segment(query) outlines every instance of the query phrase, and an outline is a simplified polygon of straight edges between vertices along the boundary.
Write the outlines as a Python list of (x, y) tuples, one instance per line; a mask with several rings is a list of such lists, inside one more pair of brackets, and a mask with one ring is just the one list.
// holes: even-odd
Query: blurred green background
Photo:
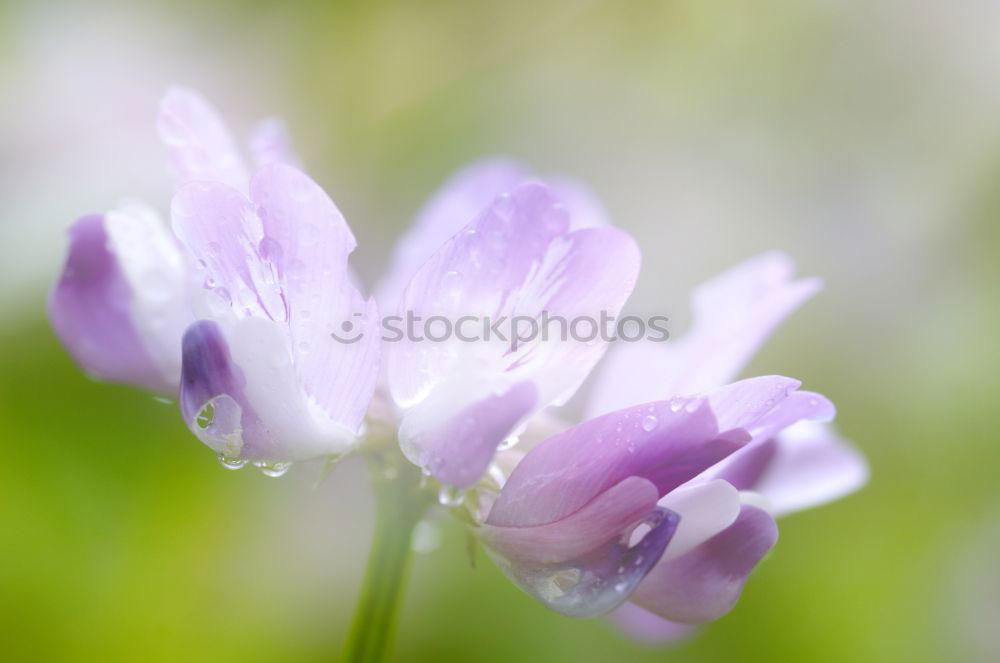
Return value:
[(138, 195), (166, 210), (170, 187), (152, 125), (158, 97), (174, 81), (202, 89), (242, 133), (261, 115), (284, 115), (311, 172), (335, 198), (360, 239), (355, 263), (369, 282), (378, 276), (395, 238), (424, 198), (453, 169), (481, 154), (510, 153), (545, 171), (582, 177), (604, 199), (616, 223), (637, 235), (646, 261), (632, 310), (669, 315), (683, 330), (689, 287), (743, 258), (773, 247), (791, 252), (805, 273), (825, 277), (828, 289), (780, 330), (749, 371), (792, 374), (838, 403), (840, 428), (870, 457), (873, 478), (864, 491), (832, 505), (781, 520), (781, 542), (751, 580), (736, 611), (687, 642), (666, 650), (635, 644), (602, 621), (577, 622), (549, 612), (519, 592), (484, 558), (472, 569), (457, 522), (439, 518), (440, 547), (416, 558), (395, 654), (400, 661), (886, 661), (1000, 661), (1000, 496), (997, 492), (1000, 299), (1000, 40), (1000, 6), (992, 2), (773, 0), (749, 3), (704, 0), (548, 3), (495, 2), (201, 3), (0, 3), (0, 459), (0, 659), (12, 661), (328, 661), (338, 653), (359, 587), (373, 521), (363, 465), (346, 461), (317, 489), (318, 466), (298, 466), (279, 481), (248, 471), (226, 473), (184, 428), (174, 408), (133, 390), (90, 382), (75, 367), (48, 330), (42, 303), (65, 251), (64, 230), (75, 217)]

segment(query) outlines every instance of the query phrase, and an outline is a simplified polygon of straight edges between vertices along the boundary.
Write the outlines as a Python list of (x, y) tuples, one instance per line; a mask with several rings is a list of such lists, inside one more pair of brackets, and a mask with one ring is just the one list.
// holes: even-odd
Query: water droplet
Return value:
[(614, 585), (614, 590), (620, 594), (625, 592), (628, 588), (629, 584), (625, 581), (621, 581)]
[(679, 399), (674, 398), (669, 401), (669, 407), (670, 411), (675, 412), (679, 412), (683, 405), (683, 402)]
[(657, 426), (659, 422), (657, 417), (654, 415), (649, 415), (644, 417), (642, 421), (642, 429), (647, 432), (653, 431)]
[(220, 453), (216, 456), (222, 467), (228, 470), (238, 470), (244, 467), (247, 463), (246, 459), (238, 457), (231, 457)]
[(499, 451), (505, 451), (510, 449), (517, 445), (519, 441), (519, 435), (510, 435), (502, 440), (496, 449)]
[(195, 420), (198, 427), (202, 429), (206, 429), (210, 427), (214, 421), (215, 409), (213, 403), (209, 401), (198, 413)]
[(455, 507), (460, 506), (464, 501), (465, 496), (464, 491), (450, 485), (442, 485), (439, 491), (438, 499), (440, 504), (444, 506)]
[(635, 443), (634, 442), (630, 442), (627, 447), (627, 450), (629, 454), (633, 454), (636, 452), (637, 448)]
[(262, 258), (273, 263), (280, 261), (282, 254), (282, 247), (277, 241), (269, 237), (265, 237), (259, 242), (258, 249)]
[(279, 477), (285, 474), (291, 466), (292, 462), (272, 461), (255, 461), (254, 464), (265, 476), (272, 477)]

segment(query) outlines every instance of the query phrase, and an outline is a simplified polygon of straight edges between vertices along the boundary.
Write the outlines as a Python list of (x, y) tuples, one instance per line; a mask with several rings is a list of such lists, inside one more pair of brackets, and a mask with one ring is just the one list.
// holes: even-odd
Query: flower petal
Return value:
[[(517, 161), (502, 157), (488, 157), (472, 163), (451, 176), (430, 198), (396, 246), (388, 272), (376, 288), (376, 297), (384, 310), (395, 311), (407, 285), (423, 264), (452, 237), (472, 221), (499, 195), (513, 191), (516, 186), (533, 178), (532, 170)], [(543, 180), (552, 188), (554, 194), (568, 209), (571, 229), (607, 225), (607, 214), (602, 204), (594, 194), (577, 181), (567, 177), (547, 176)]]
[(530, 178), (530, 171), (515, 161), (499, 157), (492, 157), (475, 162), (452, 175), (430, 198), (415, 218), (410, 228), (397, 243), (388, 271), (376, 288), (376, 297), (384, 310), (395, 312), (406, 286), (424, 263), (454, 235), (477, 217), (498, 194), (511, 191), (516, 185)]
[(301, 160), (293, 149), (291, 137), (287, 127), (284, 122), (276, 118), (269, 118), (258, 123), (251, 132), (249, 146), (255, 165), (259, 168), (275, 163), (282, 163), (297, 168), (301, 168)]
[(535, 405), (537, 392), (533, 382), (520, 382), (501, 394), (487, 396), (456, 412), (454, 406), (456, 401), (444, 394), (436, 394), (405, 414), (400, 426), (399, 437), (402, 450), (410, 461), (428, 471), (441, 481), (462, 488), (475, 484), (486, 470), (500, 441), (512, 433), (515, 426)]
[(157, 127), (161, 139), (167, 148), (172, 168), (178, 186), (192, 181), (215, 182), (226, 184), (238, 190), (246, 191), (248, 174), (228, 130), (216, 110), (195, 91), (180, 87), (173, 87), (168, 90), (160, 105)]
[(579, 509), (601, 492), (629, 476), (640, 476), (652, 481), (662, 496), (693, 478), (743, 446), (751, 437), (747, 429), (755, 426), (793, 394), (797, 381), (777, 376), (768, 376), (738, 382), (697, 397), (679, 398), (636, 406), (587, 421), (550, 438), (531, 450), (512, 472), (487, 520), (490, 524), (506, 526), (531, 526), (559, 520)]
[(695, 393), (724, 384), (735, 377), (779, 324), (791, 313), (821, 288), (819, 279), (793, 280), (794, 264), (788, 256), (780, 252), (771, 252), (753, 258), (701, 285), (693, 293), (692, 329), (682, 338), (661, 343), (618, 343), (600, 369), (588, 405), (588, 414), (593, 415), (615, 410), (633, 403)]
[[(210, 447), (227, 456), (270, 461), (295, 461), (344, 452), (354, 440), (353, 432), (327, 416), (303, 392), (297, 381), (285, 334), (278, 324), (268, 320), (250, 317), (236, 321), (226, 329), (213, 321), (203, 320), (192, 325), (184, 335), (181, 398), (182, 414), (191, 431)], [(206, 419), (205, 410), (210, 406), (215, 409)]]
[(295, 357), (296, 372), (305, 392), (333, 419), (354, 430), (360, 426), (375, 388), (379, 367), (380, 335), (378, 315), (374, 299), (366, 301), (351, 281), (348, 270), (348, 257), (357, 244), (343, 216), (322, 188), (301, 171), (281, 163), (274, 163), (262, 168), (254, 177), (250, 186), (252, 199), (258, 206), (264, 234), (257, 247), (259, 257), (274, 269), (286, 315)]
[(76, 360), (95, 378), (131, 384), (167, 395), (175, 395), (180, 375), (180, 340), (184, 328), (191, 320), (183, 260), (177, 247), (159, 219), (145, 207), (133, 203), (108, 213), (81, 218), (70, 230), (70, 248), (62, 274), (49, 299), (48, 306), (50, 319), (57, 334)]
[(685, 624), (699, 624), (716, 619), (727, 613), (736, 603), (749, 574), (777, 540), (777, 527), (771, 516), (764, 511), (744, 504), (736, 521), (727, 528), (681, 556), (673, 559), (663, 560), (653, 568), (633, 594), (632, 599), (638, 605), (666, 619)]
[(840, 498), (859, 489), (868, 479), (868, 466), (863, 456), (848, 442), (837, 435), (831, 426), (810, 421), (802, 421), (784, 430), (775, 437), (762, 444), (749, 445), (726, 461), (716, 476), (730, 481), (740, 490), (752, 490), (761, 494), (770, 502), (772, 514), (779, 516), (820, 505)]
[(534, 339), (511, 339), (511, 326), (498, 338), (465, 342), (454, 333), (445, 343), (421, 342), (405, 336), (388, 350), (388, 376), (393, 398), (401, 408), (413, 408), (441, 388), (461, 399), (454, 406), (459, 410), (521, 382), (534, 381), (538, 396), (534, 410), (566, 401), (605, 351), (606, 343), (598, 338), (544, 338), (539, 330), (545, 326), (545, 315), (569, 320), (586, 316), (595, 321), (593, 335), (597, 336), (596, 322), (603, 310), (615, 316), (633, 288), (639, 265), (638, 248), (629, 236), (613, 228), (591, 228), (571, 232), (565, 210), (546, 187), (533, 183), (519, 186), (510, 196), (502, 196), (463, 232), (451, 238), (418, 272), (405, 291), (403, 309), (425, 320), (437, 315), (453, 324), (462, 319), (500, 323), (516, 318), (536, 325)]
[[(563, 520), (536, 527), (498, 527), (484, 524), (478, 532), (499, 566), (520, 587), (552, 609), (573, 617), (591, 617), (608, 613), (625, 601), (666, 548), (677, 526), (677, 515), (655, 506), (658, 491), (651, 482), (637, 477), (631, 477), (606, 491), (580, 510)], [(649, 526), (649, 531), (632, 546), (627, 544), (629, 534), (640, 523)]]
[(215, 297), (209, 301), (222, 302), (223, 306), (217, 307), (236, 317), (257, 316), (279, 321), (287, 320), (287, 313), (278, 281), (277, 268), (268, 257), (267, 244), (264, 240), (264, 227), (255, 207), (240, 191), (221, 183), (196, 181), (182, 186), (174, 196), (171, 205), (171, 219), (174, 232), (198, 262), (205, 275), (204, 285)]
[(626, 602), (609, 615), (609, 619), (628, 636), (639, 642), (654, 645), (667, 645), (685, 639), (693, 634), (695, 628), (689, 625), (681, 624), (664, 619), (646, 610), (631, 602)]

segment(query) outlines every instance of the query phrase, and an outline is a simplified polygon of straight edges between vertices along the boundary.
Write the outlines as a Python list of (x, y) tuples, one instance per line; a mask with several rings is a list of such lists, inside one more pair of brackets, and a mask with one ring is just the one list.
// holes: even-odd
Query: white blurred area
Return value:
[(142, 198), (166, 214), (171, 186), (154, 126), (157, 103), (168, 84), (181, 83), (208, 90), (238, 128), (246, 129), (256, 117), (250, 113), (270, 110), (275, 96), (267, 93), (269, 80), (275, 80), (252, 41), (221, 39), (212, 23), (197, 22), (195, 15), (144, 8), (142, 4), (37, 3), (6, 4), (0, 11), (3, 45), (0, 49), (0, 294), (0, 326), (16, 323), (21, 316), (37, 317), (43, 306), (43, 294), (57, 276), (66, 247), (65, 229), (80, 215), (108, 210), (124, 198)]
[[(168, 83), (181, 82), (203, 89), (239, 130), (261, 115), (287, 112), (274, 90), (290, 87), (290, 104), (327, 103), (323, 87), (360, 93), (311, 112), (316, 126), (292, 126), (300, 142), (331, 130), (319, 123), (346, 106), (366, 116), (365, 130), (375, 137), (438, 104), (456, 120), (429, 131), (428, 145), (455, 155), (499, 151), (526, 158), (545, 172), (568, 172), (591, 184), (607, 202), (616, 222), (637, 235), (648, 259), (632, 309), (671, 314), (683, 324), (687, 289), (735, 261), (771, 247), (790, 251), (809, 273), (825, 276), (845, 296), (864, 286), (858, 306), (875, 309), (886, 296), (904, 301), (950, 264), (939, 250), (987, 176), (1000, 146), (1000, 46), (991, 29), (1000, 22), (1000, 5), (989, 1), (842, 3), (815, 0), (747, 6), (719, 2), (647, 4), (636, 17), (610, 3), (586, 2), (538, 13), (529, 29), (514, 32), (518, 17), (499, 14), (474, 50), (463, 51), (397, 4), (379, 11), (379, 21), (394, 28), (314, 47), (341, 67), (328, 75), (322, 64), (291, 77), (285, 51), (296, 48), (295, 26), (278, 9), (184, 10), (164, 6), (15, 3), (4, 8), (0, 132), (0, 300), (6, 324), (42, 305), (40, 296), (55, 277), (64, 248), (64, 230), (79, 214), (107, 209), (123, 197), (142, 197), (165, 211), (170, 187), (152, 125), (157, 100)], [(383, 144), (383, 162), (358, 177), (386, 176), (386, 182), (366, 182), (394, 212), (394, 218), (363, 218), (367, 210), (350, 209), (360, 241), (391, 238), (407, 217), (390, 186), (407, 174), (379, 172), (413, 157)], [(325, 166), (346, 169), (366, 151), (354, 144), (355, 153), (323, 155)], [(358, 254), (375, 265), (390, 247), (367, 245)], [(434, 186), (423, 168), (413, 176)], [(454, 145), (478, 132), (487, 137)], [(435, 167), (447, 160), (428, 152)]]

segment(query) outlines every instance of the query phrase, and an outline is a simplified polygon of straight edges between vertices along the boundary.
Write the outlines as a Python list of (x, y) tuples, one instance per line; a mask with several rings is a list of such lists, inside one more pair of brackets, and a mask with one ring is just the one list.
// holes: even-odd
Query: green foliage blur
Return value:
[(44, 299), (65, 250), (64, 230), (76, 215), (109, 207), (121, 196), (141, 195), (165, 210), (169, 192), (151, 123), (160, 91), (176, 81), (200, 88), (244, 134), (254, 116), (285, 115), (307, 167), (339, 203), (360, 241), (355, 263), (370, 284), (386, 262), (393, 240), (432, 189), (465, 160), (492, 153), (514, 154), (546, 172), (570, 172), (595, 188), (617, 223), (637, 236), (645, 255), (644, 275), (631, 305), (638, 312), (667, 313), (683, 332), (689, 288), (734, 262), (772, 247), (786, 250), (828, 287), (776, 334), (748, 372), (791, 374), (837, 403), (839, 428), (869, 456), (873, 478), (864, 490), (839, 502), (780, 521), (780, 543), (751, 579), (735, 611), (689, 640), (666, 649), (632, 642), (603, 621), (574, 621), (549, 612), (515, 589), (481, 553), (471, 565), (459, 523), (439, 517), (440, 547), (415, 559), (394, 655), (399, 661), (987, 661), (1000, 659), (1000, 495), (997, 491), (1000, 299), (1000, 47), (993, 34), (1000, 12), (989, 3), (792, 1), (497, 2), (199, 3), (4, 3), (0, 8), (0, 295), (0, 661), (335, 661), (354, 608), (373, 524), (364, 465), (349, 459), (317, 486), (320, 465), (295, 466), (283, 479), (223, 470), (185, 428), (175, 408), (139, 392), (86, 379), (55, 340), (45, 320)]

